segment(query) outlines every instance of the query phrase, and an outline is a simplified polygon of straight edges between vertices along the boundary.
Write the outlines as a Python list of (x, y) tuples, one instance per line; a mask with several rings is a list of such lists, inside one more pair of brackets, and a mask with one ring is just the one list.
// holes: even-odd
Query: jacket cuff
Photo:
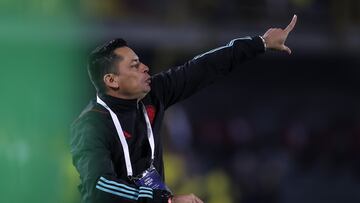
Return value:
[(254, 44), (254, 46), (257, 52), (258, 52), (262, 53), (266, 51), (266, 46), (265, 42), (262, 37), (258, 36), (253, 36), (255, 37), (251, 37)]

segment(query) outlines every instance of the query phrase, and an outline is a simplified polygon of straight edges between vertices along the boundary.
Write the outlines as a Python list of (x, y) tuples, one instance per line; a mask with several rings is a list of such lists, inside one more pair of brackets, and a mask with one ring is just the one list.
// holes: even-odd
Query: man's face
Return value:
[(123, 59), (119, 61), (116, 65), (118, 75), (117, 73), (115, 76), (115, 80), (118, 85), (118, 93), (120, 96), (124, 96), (124, 98), (139, 99), (143, 98), (151, 89), (150, 86), (150, 75), (148, 74), (149, 68), (145, 65), (139, 61), (139, 57), (135, 53), (133, 50), (128, 47), (122, 47), (114, 50), (115, 54), (122, 57)]

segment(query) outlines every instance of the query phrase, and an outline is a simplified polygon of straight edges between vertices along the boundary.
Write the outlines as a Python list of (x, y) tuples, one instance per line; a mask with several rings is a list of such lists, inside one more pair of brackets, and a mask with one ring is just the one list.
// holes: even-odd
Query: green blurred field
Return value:
[(54, 1), (2, 1), (0, 10), (1, 15), (0, 22), (0, 89), (1, 94), (0, 117), (0, 172), (1, 176), (0, 191), (0, 203), (14, 203), (27, 202), (31, 203), (68, 202), (78, 202), (78, 193), (76, 189), (78, 176), (71, 164), (71, 159), (68, 149), (69, 126), (74, 116), (77, 99), (81, 95), (78, 91), (84, 82), (74, 76), (81, 66), (79, 56), (81, 51), (74, 45), (78, 37), (77, 24), (65, 10), (67, 6), (66, 2)]

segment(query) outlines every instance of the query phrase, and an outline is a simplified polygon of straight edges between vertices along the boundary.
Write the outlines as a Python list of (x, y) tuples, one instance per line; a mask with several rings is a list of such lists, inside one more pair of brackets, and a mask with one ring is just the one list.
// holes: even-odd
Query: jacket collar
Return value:
[(123, 99), (111, 96), (106, 94), (100, 93), (98, 93), (98, 95), (102, 101), (103, 100), (110, 108), (110, 109), (116, 113), (118, 112), (129, 111), (133, 110), (138, 108), (138, 103), (137, 99)]

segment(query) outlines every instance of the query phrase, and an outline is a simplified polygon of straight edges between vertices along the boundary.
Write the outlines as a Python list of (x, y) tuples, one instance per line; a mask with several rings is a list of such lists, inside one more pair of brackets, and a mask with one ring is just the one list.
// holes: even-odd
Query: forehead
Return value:
[(134, 60), (138, 60), (139, 59), (135, 52), (130, 48), (128, 47), (120, 47), (122, 48), (118, 48), (114, 50), (114, 53), (118, 56), (122, 57), (124, 59), (121, 61), (125, 61), (130, 62)]

